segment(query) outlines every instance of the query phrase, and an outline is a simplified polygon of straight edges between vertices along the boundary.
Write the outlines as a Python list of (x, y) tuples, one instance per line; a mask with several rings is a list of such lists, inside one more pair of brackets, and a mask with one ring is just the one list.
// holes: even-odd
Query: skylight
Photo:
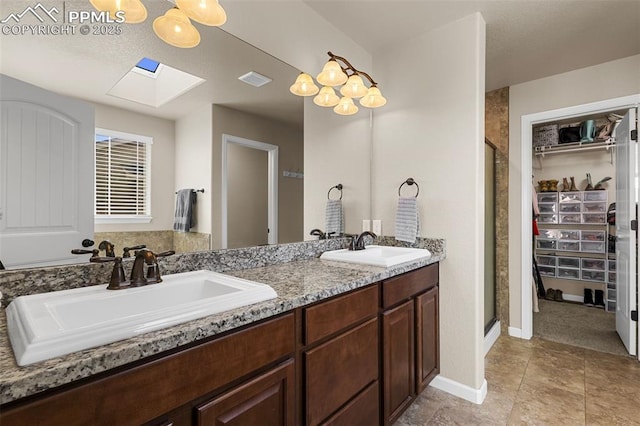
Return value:
[(143, 69), (152, 73), (155, 73), (158, 68), (160, 64), (160, 63), (152, 59), (147, 58), (145, 57), (140, 60), (136, 65), (136, 67)]
[(109, 90), (107, 94), (154, 107), (159, 107), (192, 89), (205, 81), (204, 79), (145, 57), (143, 58)]

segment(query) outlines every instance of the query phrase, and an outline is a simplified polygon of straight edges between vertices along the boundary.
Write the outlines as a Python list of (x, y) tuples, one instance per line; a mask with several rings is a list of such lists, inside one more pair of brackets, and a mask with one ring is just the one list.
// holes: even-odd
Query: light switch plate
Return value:
[(372, 232), (379, 236), (383, 235), (382, 234), (382, 225), (381, 220), (373, 220), (373, 228)]
[(362, 223), (362, 232), (369, 231), (371, 231), (371, 220), (363, 220)]

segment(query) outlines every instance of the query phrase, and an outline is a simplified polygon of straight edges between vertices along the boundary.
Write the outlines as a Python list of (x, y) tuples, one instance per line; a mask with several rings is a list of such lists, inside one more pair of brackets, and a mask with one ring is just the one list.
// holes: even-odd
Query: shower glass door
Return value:
[(484, 268), (485, 272), (484, 283), (484, 325), (485, 335), (487, 334), (496, 321), (496, 237), (495, 214), (495, 203), (496, 205), (495, 190), (496, 174), (495, 170), (496, 158), (495, 146), (489, 141), (485, 139), (485, 249), (485, 263)]

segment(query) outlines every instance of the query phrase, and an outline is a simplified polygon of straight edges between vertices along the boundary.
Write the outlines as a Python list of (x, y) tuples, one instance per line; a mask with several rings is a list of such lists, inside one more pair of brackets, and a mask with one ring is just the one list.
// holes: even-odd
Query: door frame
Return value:
[(278, 244), (278, 158), (279, 146), (226, 134), (222, 135), (221, 157), (222, 161), (221, 194), (221, 248), (226, 249), (228, 236), (228, 167), (227, 163), (228, 155), (228, 144), (232, 143), (247, 147), (268, 152), (268, 226), (269, 230), (268, 237), (268, 244)]
[(532, 164), (533, 160), (532, 129), (533, 125), (550, 121), (567, 119), (588, 114), (596, 114), (621, 109), (638, 107), (640, 103), (640, 94), (637, 94), (558, 109), (525, 115), (521, 116), (521, 205), (522, 211), (521, 236), (521, 338), (529, 340), (533, 335), (533, 321), (531, 281), (532, 261), (531, 233), (532, 213), (532, 187), (530, 179), (525, 177), (531, 176), (533, 171)]

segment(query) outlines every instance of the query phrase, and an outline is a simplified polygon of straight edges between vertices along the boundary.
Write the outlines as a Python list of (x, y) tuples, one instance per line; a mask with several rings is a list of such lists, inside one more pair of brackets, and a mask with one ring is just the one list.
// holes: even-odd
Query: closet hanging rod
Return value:
[(615, 147), (615, 143), (605, 142), (591, 145), (583, 145), (564, 148), (565, 147), (559, 147), (549, 148), (541, 147), (540, 146), (541, 150), (536, 150), (535, 155), (544, 157), (545, 155), (550, 154), (562, 153), (582, 151), (601, 149), (603, 148), (607, 150)]

